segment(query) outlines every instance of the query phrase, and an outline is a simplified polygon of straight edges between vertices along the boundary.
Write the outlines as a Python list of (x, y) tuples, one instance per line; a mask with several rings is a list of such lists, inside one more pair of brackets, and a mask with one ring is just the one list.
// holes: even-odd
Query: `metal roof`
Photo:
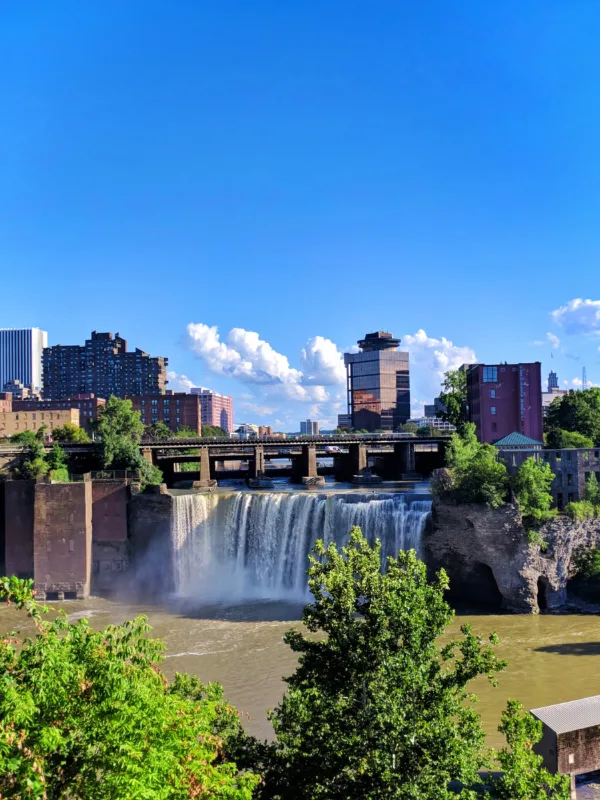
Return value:
[(565, 733), (600, 725), (600, 694), (582, 699), (530, 710), (531, 714), (540, 720), (557, 734)]
[(495, 447), (502, 446), (543, 446), (543, 442), (533, 439), (518, 432), (514, 432), (494, 442)]

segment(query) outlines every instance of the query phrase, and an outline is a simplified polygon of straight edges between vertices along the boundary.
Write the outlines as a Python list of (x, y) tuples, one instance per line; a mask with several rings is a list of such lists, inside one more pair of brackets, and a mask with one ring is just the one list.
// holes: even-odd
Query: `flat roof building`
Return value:
[(46, 438), (49, 439), (53, 428), (63, 427), (67, 422), (79, 428), (80, 417), (79, 410), (70, 408), (65, 410), (27, 411), (0, 411), (0, 438), (6, 438), (28, 430), (36, 431), (43, 426), (47, 426)]
[(51, 400), (60, 400), (80, 394), (93, 394), (98, 397), (108, 398), (112, 395), (121, 398), (129, 396), (160, 395), (166, 392), (168, 358), (150, 356), (142, 350), (128, 351), (127, 341), (118, 334), (93, 332), (83, 346), (75, 345), (46, 347), (43, 352), (43, 398)]
[(537, 441), (543, 441), (542, 401), (541, 382), (541, 362), (528, 363), (487, 365), (481, 364), (466, 365), (467, 383), (467, 414), (469, 421), (475, 423), (478, 440), (482, 442), (492, 443), (514, 432), (520, 433)]
[(347, 372), (347, 391), (348, 413), (351, 419), (351, 427), (357, 430), (373, 431), (378, 430), (393, 431), (410, 418), (410, 393), (409, 356), (408, 352), (398, 350), (401, 339), (394, 338), (389, 332), (378, 331), (366, 334), (365, 338), (358, 341), (360, 352), (343, 354)]
[(38, 328), (25, 328), (23, 329), (0, 329), (0, 387), (11, 381), (18, 381), (28, 388), (40, 389), (42, 385), (42, 363), (43, 351), (48, 342), (48, 333)]
[(190, 390), (192, 394), (197, 395), (200, 399), (202, 418), (203, 425), (220, 427), (229, 434), (233, 431), (233, 401), (232, 397), (220, 394), (206, 388), (200, 387), (195, 387)]
[(300, 422), (300, 431), (301, 435), (308, 435), (315, 436), (319, 435), (319, 422), (308, 419)]
[(42, 400), (34, 398), (18, 399), (13, 398), (13, 411), (40, 411), (77, 409), (80, 415), (78, 424), (89, 433), (93, 432), (93, 424), (98, 418), (99, 409), (106, 405), (106, 399), (97, 397), (93, 393), (89, 394), (81, 394), (59, 400)]
[(199, 397), (194, 394), (168, 392), (164, 395), (159, 396), (152, 394), (141, 396), (133, 396), (129, 398), (132, 402), (133, 409), (140, 412), (142, 421), (146, 426), (157, 422), (161, 422), (175, 432), (183, 428), (190, 428), (200, 436), (202, 431), (201, 412)]

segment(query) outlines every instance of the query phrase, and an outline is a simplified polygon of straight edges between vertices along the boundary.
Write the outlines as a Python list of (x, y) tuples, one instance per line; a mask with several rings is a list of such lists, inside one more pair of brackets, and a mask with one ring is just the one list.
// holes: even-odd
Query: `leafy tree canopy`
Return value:
[(415, 433), (419, 430), (419, 426), (414, 422), (407, 422), (398, 426), (397, 431), (407, 433)]
[(553, 500), (551, 492), (551, 486), (554, 479), (554, 475), (549, 464), (531, 457), (525, 460), (519, 468), (514, 483), (515, 495), (525, 522), (529, 525), (536, 525), (556, 516), (557, 510), (551, 508)]
[(594, 447), (594, 442), (590, 437), (578, 432), (555, 429), (550, 429), (545, 435), (548, 447), (555, 449)]
[[(548, 440), (551, 447), (562, 446), (555, 442), (561, 441), (559, 431), (566, 431), (580, 434), (586, 437), (596, 445), (600, 445), (600, 388), (593, 388), (585, 390), (570, 391), (565, 395), (554, 400), (547, 409), (546, 418), (546, 428), (548, 432)], [(569, 446), (580, 446), (578, 445), (565, 445)], [(587, 444), (583, 446), (591, 446)]]
[(159, 667), (164, 645), (146, 636), (149, 630), (144, 617), (95, 632), (84, 618), (71, 625), (62, 612), (50, 623), (32, 596), (32, 581), (0, 578), (0, 595), (28, 613), (37, 627), (37, 637), (21, 639), (13, 632), (0, 642), (0, 796), (8, 798), (71, 798), (75, 800), (100, 800), (218, 798), (225, 800), (249, 800), (259, 779), (251, 773), (242, 774), (223, 755), (223, 741), (240, 733), (236, 711), (224, 701), (220, 685), (202, 685), (196, 678), (179, 675), (169, 684)]
[[(469, 685), (478, 675), (491, 679), (506, 665), (494, 655), (495, 634), (484, 640), (464, 624), (458, 638), (443, 645), (439, 641), (454, 616), (443, 596), (449, 581), (442, 570), (433, 583), (428, 582), (425, 565), (412, 552), (400, 552), (397, 559), (390, 558), (382, 572), (379, 542), (371, 548), (358, 528), (353, 528), (346, 548), (317, 543), (310, 558), (309, 584), (314, 600), (304, 608), (303, 619), (309, 635), (294, 629), (284, 639), (299, 656), (299, 667), (287, 681), (287, 693), (272, 716), (277, 741), (261, 745), (250, 740), (243, 751), (246, 763), (259, 765), (264, 777), (258, 797), (273, 800), (298, 800), (362, 798), (366, 800), (458, 800), (448, 781), (457, 780), (466, 787), (459, 796), (465, 800), (493, 798), (566, 800), (569, 796), (565, 776), (549, 776), (541, 766), (541, 759), (532, 753), (531, 744), (540, 738), (540, 731), (523, 715), (518, 704), (509, 705), (501, 727), (507, 738), (507, 748), (498, 754), (507, 773), (502, 780), (490, 778), (488, 789), (469, 788), (478, 782), (478, 770), (491, 766), (491, 757)], [(540, 794), (541, 787), (551, 787), (547, 795)]]
[(137, 471), (143, 485), (160, 483), (162, 479), (162, 473), (141, 455), (139, 447), (145, 428), (139, 412), (133, 410), (131, 400), (118, 398), (111, 396), (104, 407), (100, 408), (95, 427), (101, 441), (101, 454), (103, 467), (117, 470), (122, 469)]
[(220, 426), (216, 426), (202, 425), (202, 437), (207, 437), (226, 438), (228, 435), (226, 431)]
[(89, 443), (91, 440), (85, 429), (68, 422), (61, 427), (52, 428), (52, 440), (63, 444), (78, 443)]
[(445, 411), (436, 412), (438, 417), (454, 425), (458, 431), (462, 431), (466, 420), (467, 388), (467, 379), (466, 372), (461, 370), (452, 370), (445, 373), (441, 391), (439, 398), (445, 409)]
[(145, 427), (145, 435), (149, 436), (155, 439), (166, 439), (174, 437), (174, 432), (162, 421), (157, 421)]
[(483, 503), (494, 508), (502, 506), (506, 501), (508, 489), (508, 477), (506, 466), (497, 459), (497, 450), (492, 445), (479, 443), (476, 436), (474, 423), (465, 423), (461, 433), (457, 432), (453, 434), (447, 447), (446, 458), (450, 479), (450, 493), (458, 503)]

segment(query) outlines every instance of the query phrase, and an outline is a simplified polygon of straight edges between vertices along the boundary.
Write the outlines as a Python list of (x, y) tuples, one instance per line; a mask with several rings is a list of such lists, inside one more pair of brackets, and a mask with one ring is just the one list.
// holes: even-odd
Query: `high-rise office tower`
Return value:
[(343, 355), (347, 371), (347, 384), (348, 412), (351, 417), (352, 427), (356, 430), (364, 429), (368, 431), (383, 430), (390, 431), (394, 430), (410, 418), (410, 396), (409, 353), (398, 349), (401, 340), (393, 337), (390, 333), (378, 331), (366, 334), (365, 338), (357, 342), (361, 352)]
[(43, 350), (47, 345), (47, 332), (37, 328), (25, 328), (23, 329), (0, 329), (0, 387), (11, 381), (18, 381), (24, 386), (39, 390), (42, 385), (42, 358)]
[(300, 426), (300, 433), (303, 435), (309, 435), (314, 436), (319, 435), (319, 422), (308, 419), (305, 421), (301, 421)]
[(550, 393), (555, 389), (559, 389), (558, 377), (556, 372), (550, 370), (548, 377), (547, 392)]
[(57, 345), (45, 349), (43, 355), (43, 394), (45, 399), (56, 400), (81, 394), (93, 394), (99, 398), (151, 395), (165, 394), (168, 358), (150, 356), (142, 350), (128, 351), (126, 341), (117, 334), (93, 332), (83, 346), (76, 345), (70, 346)]

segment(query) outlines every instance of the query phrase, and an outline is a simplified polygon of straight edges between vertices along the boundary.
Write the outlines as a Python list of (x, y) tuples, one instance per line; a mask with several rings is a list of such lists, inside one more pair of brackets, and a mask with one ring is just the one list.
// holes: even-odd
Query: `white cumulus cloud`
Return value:
[[(203, 323), (190, 323), (187, 327), (186, 344), (206, 365), (214, 373), (236, 378), (248, 384), (261, 384), (266, 395), (274, 397), (278, 396), (302, 402), (325, 402), (330, 397), (323, 385), (305, 385), (305, 377), (302, 371), (290, 366), (288, 358), (274, 349), (269, 343), (261, 339), (258, 333), (239, 328), (233, 328), (227, 335), (226, 341), (221, 341), (217, 326), (209, 326)], [(324, 350), (324, 343), (329, 341), (316, 336), (323, 342), (311, 348), (307, 342), (307, 352), (314, 352), (315, 356), (321, 356)]]
[(190, 389), (196, 386), (196, 384), (184, 374), (180, 374), (174, 371), (167, 371), (168, 384), (168, 388), (177, 392), (184, 392), (188, 393)]
[(576, 298), (571, 300), (565, 305), (551, 312), (551, 315), (555, 322), (564, 329), (567, 334), (600, 334), (600, 300), (594, 300), (588, 299)]
[(334, 342), (321, 336), (316, 336), (308, 340), (301, 352), (301, 361), (304, 372), (303, 383), (308, 384), (335, 385), (344, 384), (346, 376), (346, 370), (344, 364), (343, 355), (338, 349)]
[(533, 346), (547, 346), (548, 344), (554, 349), (558, 349), (560, 346), (560, 340), (558, 336), (551, 332), (547, 332), (545, 340), (538, 340), (533, 342)]
[(411, 395), (429, 398), (428, 402), (432, 401), (433, 397), (439, 394), (441, 382), (445, 372), (456, 369), (464, 363), (473, 363), (477, 361), (475, 352), (471, 347), (455, 345), (452, 341), (444, 337), (437, 338), (428, 336), (425, 330), (421, 329), (412, 335), (405, 335), (399, 348), (408, 350), (410, 358), (411, 386)]

